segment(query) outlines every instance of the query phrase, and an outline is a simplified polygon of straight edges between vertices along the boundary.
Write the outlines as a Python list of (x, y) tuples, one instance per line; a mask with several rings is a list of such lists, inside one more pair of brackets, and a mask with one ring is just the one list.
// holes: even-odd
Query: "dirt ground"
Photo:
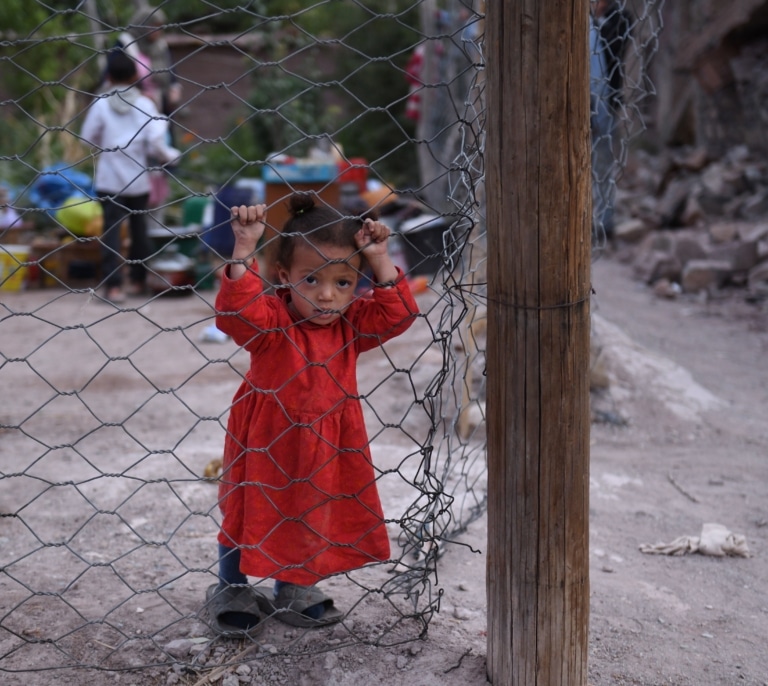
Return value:
[[(485, 519), (475, 522), (461, 540), (469, 546), (448, 546), (439, 564), (437, 586), (425, 587), (422, 608), (443, 593), (425, 639), (408, 601), (386, 602), (378, 590), (392, 582), (392, 573), (377, 567), (324, 585), (349, 616), (341, 626), (307, 632), (269, 621), (257, 644), (214, 640), (195, 614), (215, 569), (215, 486), (200, 478), (206, 464), (220, 454), (224, 415), (246, 359), (229, 343), (200, 343), (201, 332), (211, 323), (210, 295), (160, 299), (127, 314), (77, 294), (52, 299), (49, 290), (0, 297), (0, 342), (5, 363), (0, 368), (0, 419), (8, 428), (0, 434), (0, 636), (0, 682), (9, 686), (61, 684), (191, 685), (224, 684), (473, 686), (486, 683)], [(596, 420), (592, 427), (590, 553), (591, 602), (589, 685), (768, 685), (768, 564), (764, 561), (768, 544), (768, 303), (748, 304), (738, 292), (715, 298), (660, 299), (631, 278), (629, 267), (607, 256), (593, 264), (595, 337), (609, 388), (595, 398)], [(375, 461), (387, 472), (380, 482), (386, 513), (401, 511), (414, 499), (408, 480), (419, 472), (413, 444), (429, 428), (421, 407), (409, 401), (407, 380), (397, 370), (407, 366), (429, 332), (424, 328), (361, 366), (361, 390), (371, 392), (382, 417), (371, 416)], [(751, 557), (644, 555), (638, 546), (698, 536), (704, 523), (713, 522), (745, 536)], [(440, 355), (423, 353), (411, 380), (422, 391), (440, 369)]]

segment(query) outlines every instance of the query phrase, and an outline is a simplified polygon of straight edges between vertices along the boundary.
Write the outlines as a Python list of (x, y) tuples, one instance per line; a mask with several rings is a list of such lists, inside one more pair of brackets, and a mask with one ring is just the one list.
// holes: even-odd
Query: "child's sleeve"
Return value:
[(181, 151), (169, 145), (169, 135), (168, 120), (157, 113), (147, 122), (148, 134), (148, 145), (149, 153), (164, 164), (175, 164), (181, 156)]
[(102, 147), (102, 139), (103, 123), (99, 114), (98, 109), (93, 106), (96, 103), (92, 103), (88, 109), (81, 130), (81, 138), (90, 146)]
[(264, 333), (277, 325), (277, 316), (274, 298), (265, 296), (263, 292), (262, 280), (256, 271), (250, 270), (236, 281), (229, 277), (229, 267), (224, 267), (221, 279), (221, 286), (215, 302), (216, 318), (216, 327), (221, 331), (231, 336), (235, 343), (250, 350)]
[(419, 313), (419, 309), (406, 278), (398, 267), (398, 277), (394, 284), (383, 287), (375, 287), (371, 298), (367, 298), (360, 305), (357, 317), (352, 321), (358, 332), (358, 347), (361, 352), (374, 348), (406, 331), (413, 323)]

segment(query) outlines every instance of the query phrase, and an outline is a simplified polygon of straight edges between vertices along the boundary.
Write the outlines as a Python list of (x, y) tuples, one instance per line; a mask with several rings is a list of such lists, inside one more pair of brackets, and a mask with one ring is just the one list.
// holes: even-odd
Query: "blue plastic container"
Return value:
[(333, 163), (322, 163), (298, 161), (296, 162), (286, 163), (270, 162), (262, 167), (262, 177), (265, 182), (281, 184), (292, 183), (332, 182), (338, 175), (337, 166)]
[(253, 204), (253, 189), (246, 187), (224, 186), (217, 193), (214, 200), (213, 224), (203, 228), (200, 238), (215, 253), (222, 258), (227, 259), (231, 258), (234, 246), (234, 237), (230, 223), (231, 219), (231, 206), (248, 205)]

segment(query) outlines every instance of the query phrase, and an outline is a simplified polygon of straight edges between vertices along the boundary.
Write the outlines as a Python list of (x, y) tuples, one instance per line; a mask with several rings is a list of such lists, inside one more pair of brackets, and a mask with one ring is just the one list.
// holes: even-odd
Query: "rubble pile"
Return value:
[(747, 299), (758, 301), (768, 299), (768, 165), (764, 160), (753, 158), (746, 146), (737, 146), (720, 159), (710, 159), (704, 150), (692, 148), (678, 149), (656, 156), (640, 151), (633, 152), (619, 183), (616, 205), (619, 220), (615, 228), (614, 245), (618, 259), (631, 264), (636, 277), (651, 285), (660, 296), (673, 297), (680, 293), (712, 293), (725, 288), (744, 289)]

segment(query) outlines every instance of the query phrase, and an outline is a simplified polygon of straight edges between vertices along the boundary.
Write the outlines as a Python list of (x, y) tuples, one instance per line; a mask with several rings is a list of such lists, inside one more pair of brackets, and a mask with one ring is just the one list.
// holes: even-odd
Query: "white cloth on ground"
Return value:
[(669, 543), (641, 544), (639, 548), (641, 552), (649, 554), (678, 555), (693, 553), (722, 557), (726, 556), (743, 557), (750, 557), (745, 535), (733, 533), (722, 524), (704, 522), (700, 536), (680, 536)]

